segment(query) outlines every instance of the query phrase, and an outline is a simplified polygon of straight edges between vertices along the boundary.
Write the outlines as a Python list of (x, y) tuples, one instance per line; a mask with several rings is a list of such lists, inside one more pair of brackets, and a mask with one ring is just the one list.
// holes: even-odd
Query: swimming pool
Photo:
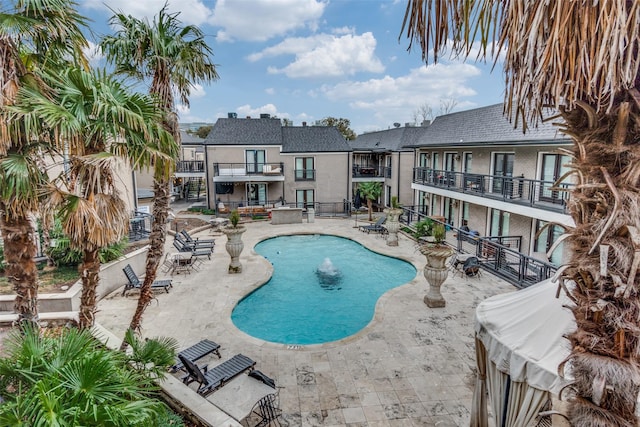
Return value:
[(325, 235), (293, 235), (268, 239), (256, 245), (255, 250), (273, 264), (274, 270), (272, 278), (265, 284), (241, 300), (233, 310), (231, 318), (236, 327), (250, 335), (268, 341), (286, 344), (313, 344), (338, 340), (354, 334), (366, 326), (373, 319), (376, 301), (388, 290), (413, 280), (416, 275), (416, 269), (406, 261), (378, 254), (349, 239)]

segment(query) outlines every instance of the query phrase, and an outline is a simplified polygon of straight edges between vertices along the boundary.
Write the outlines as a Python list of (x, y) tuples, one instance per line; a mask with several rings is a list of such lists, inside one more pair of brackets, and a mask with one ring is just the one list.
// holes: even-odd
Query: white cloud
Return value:
[(323, 34), (302, 38), (289, 38), (278, 44), (267, 48), (260, 52), (252, 54), (247, 59), (253, 62), (266, 58), (284, 55), (295, 55), (295, 61), (282, 68), (269, 66), (267, 70), (272, 74), (284, 74), (291, 78), (324, 77), (334, 77), (352, 75), (358, 72), (384, 72), (384, 66), (375, 55), (376, 41), (372, 33), (366, 32), (361, 35), (348, 34), (341, 36)]
[(235, 111), (236, 111), (239, 117), (246, 117), (259, 118), (261, 114), (269, 114), (273, 117), (276, 116), (280, 118), (289, 118), (289, 113), (279, 112), (274, 104), (269, 103), (264, 105), (260, 107), (254, 108), (247, 104), (237, 107)]
[(265, 89), (265, 93), (267, 93), (269, 95), (273, 95), (277, 92), (276, 91), (274, 88), (270, 87)]
[(327, 4), (323, 1), (313, 0), (218, 0), (215, 7), (213, 16), (208, 20), (212, 24), (223, 28), (216, 33), (218, 41), (240, 40), (257, 41), (265, 41), (275, 36), (283, 35), (290, 31), (306, 27), (313, 31), (317, 29), (319, 19), (322, 15)]
[(470, 85), (469, 79), (481, 75), (480, 69), (473, 65), (460, 63), (440, 64), (421, 67), (413, 69), (406, 75), (397, 77), (386, 76), (379, 79), (372, 79), (365, 81), (349, 81), (330, 86), (325, 84), (318, 91), (333, 102), (345, 102), (353, 109), (371, 111), (378, 120), (383, 122), (406, 121), (414, 110), (421, 105), (427, 103), (437, 110), (442, 99), (454, 99), (458, 101), (457, 109), (466, 104), (462, 98), (474, 96), (476, 92)]
[(96, 66), (104, 56), (102, 51), (98, 45), (88, 40), (88, 47), (82, 50), (83, 52), (89, 62), (92, 66)]
[(191, 85), (190, 95), (189, 98), (193, 99), (198, 98), (202, 98), (206, 96), (206, 92), (203, 86), (197, 83)]
[[(104, 0), (84, 0), (82, 4), (84, 6), (93, 9), (109, 11), (109, 9), (139, 18), (146, 18), (150, 20), (158, 13), (168, 0), (146, 0), (142, 1), (120, 0), (109, 0), (107, 5)], [(168, 5), (168, 11), (171, 13), (181, 12), (177, 18), (185, 24), (189, 24), (200, 25), (207, 22), (213, 16), (213, 10), (209, 9), (202, 0), (172, 0)]]

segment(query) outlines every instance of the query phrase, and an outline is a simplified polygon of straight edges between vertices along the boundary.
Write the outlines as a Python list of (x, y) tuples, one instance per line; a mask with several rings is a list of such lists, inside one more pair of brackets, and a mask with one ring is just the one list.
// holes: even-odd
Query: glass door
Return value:
[(491, 209), (491, 216), (490, 229), (489, 236), (507, 236), (509, 232), (510, 213), (496, 209)]
[(542, 183), (541, 184), (539, 200), (554, 203), (563, 203), (563, 198), (561, 192), (550, 190), (554, 183), (568, 171), (568, 167), (566, 166), (570, 160), (568, 156), (553, 154), (543, 154), (542, 158), (541, 179)]
[(258, 172), (262, 173), (265, 162), (265, 150), (246, 150), (246, 169), (247, 173), (258, 173)]
[(258, 183), (247, 183), (247, 198), (249, 206), (266, 205), (267, 199), (267, 185)]
[(513, 181), (512, 183), (514, 159), (515, 155), (512, 153), (494, 153), (493, 175), (493, 179), (492, 192), (497, 193), (501, 193), (506, 196), (511, 195), (513, 188)]

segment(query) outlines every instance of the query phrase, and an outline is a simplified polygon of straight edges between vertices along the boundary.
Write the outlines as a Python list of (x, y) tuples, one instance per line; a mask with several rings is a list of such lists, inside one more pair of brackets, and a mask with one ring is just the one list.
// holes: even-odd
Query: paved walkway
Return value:
[[(258, 369), (275, 378), (281, 389), (280, 400), (284, 420), (291, 426), (468, 426), (474, 377), (473, 314), (478, 303), (490, 295), (516, 290), (511, 285), (485, 272), (482, 278), (448, 278), (442, 288), (448, 306), (432, 310), (422, 302), (428, 286), (421, 272), (425, 261), (410, 239), (400, 236), (399, 247), (387, 247), (384, 238), (358, 231), (352, 219), (316, 219), (315, 223), (274, 226), (267, 222), (250, 223), (243, 237), (245, 248), (241, 258), (244, 268), (243, 274), (231, 275), (227, 273), (229, 257), (224, 249), (225, 235), (218, 237), (215, 254), (198, 273), (174, 276), (174, 288), (169, 294), (157, 293), (157, 300), (146, 310), (143, 326), (143, 336), (172, 336), (184, 348), (205, 337), (220, 343), (223, 359), (240, 352), (256, 360)], [(266, 342), (249, 336), (237, 329), (230, 320), (231, 310), (242, 297), (269, 279), (273, 267), (251, 249), (264, 238), (291, 233), (325, 233), (351, 238), (380, 253), (397, 256), (412, 262), (419, 271), (414, 280), (383, 295), (377, 305), (375, 317), (369, 325), (357, 334), (340, 341), (291, 349), (284, 345)], [(100, 301), (97, 322), (121, 337), (135, 309), (137, 294), (132, 292), (125, 298), (117, 292)], [(172, 252), (172, 238), (168, 237), (167, 249)], [(211, 231), (204, 231), (199, 236), (208, 237)]]

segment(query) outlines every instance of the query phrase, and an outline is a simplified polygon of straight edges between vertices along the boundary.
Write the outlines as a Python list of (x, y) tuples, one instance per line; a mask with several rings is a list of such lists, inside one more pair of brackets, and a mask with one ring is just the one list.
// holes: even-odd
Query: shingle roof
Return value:
[(181, 130), (180, 133), (181, 143), (184, 144), (191, 144), (189, 145), (198, 144), (203, 144), (205, 140), (195, 135), (190, 134), (185, 131)]
[(282, 127), (282, 152), (348, 152), (352, 151), (343, 136), (336, 127), (318, 126), (304, 126), (300, 127)]
[(367, 133), (360, 135), (354, 140), (348, 142), (354, 151), (413, 151), (404, 147), (416, 143), (420, 136), (426, 132), (427, 127), (403, 127), (401, 128), (394, 128), (386, 130)]
[(213, 128), (205, 140), (205, 144), (216, 145), (278, 145), (282, 144), (281, 127), (281, 123), (279, 119), (250, 119), (228, 118), (219, 118), (214, 125)]
[(558, 132), (558, 128), (549, 122), (539, 123), (537, 127), (529, 128), (525, 134), (503, 115), (503, 103), (490, 106), (439, 116), (435, 119), (415, 144), (419, 146), (446, 145), (461, 145), (501, 143), (535, 143), (568, 142), (569, 138)]

